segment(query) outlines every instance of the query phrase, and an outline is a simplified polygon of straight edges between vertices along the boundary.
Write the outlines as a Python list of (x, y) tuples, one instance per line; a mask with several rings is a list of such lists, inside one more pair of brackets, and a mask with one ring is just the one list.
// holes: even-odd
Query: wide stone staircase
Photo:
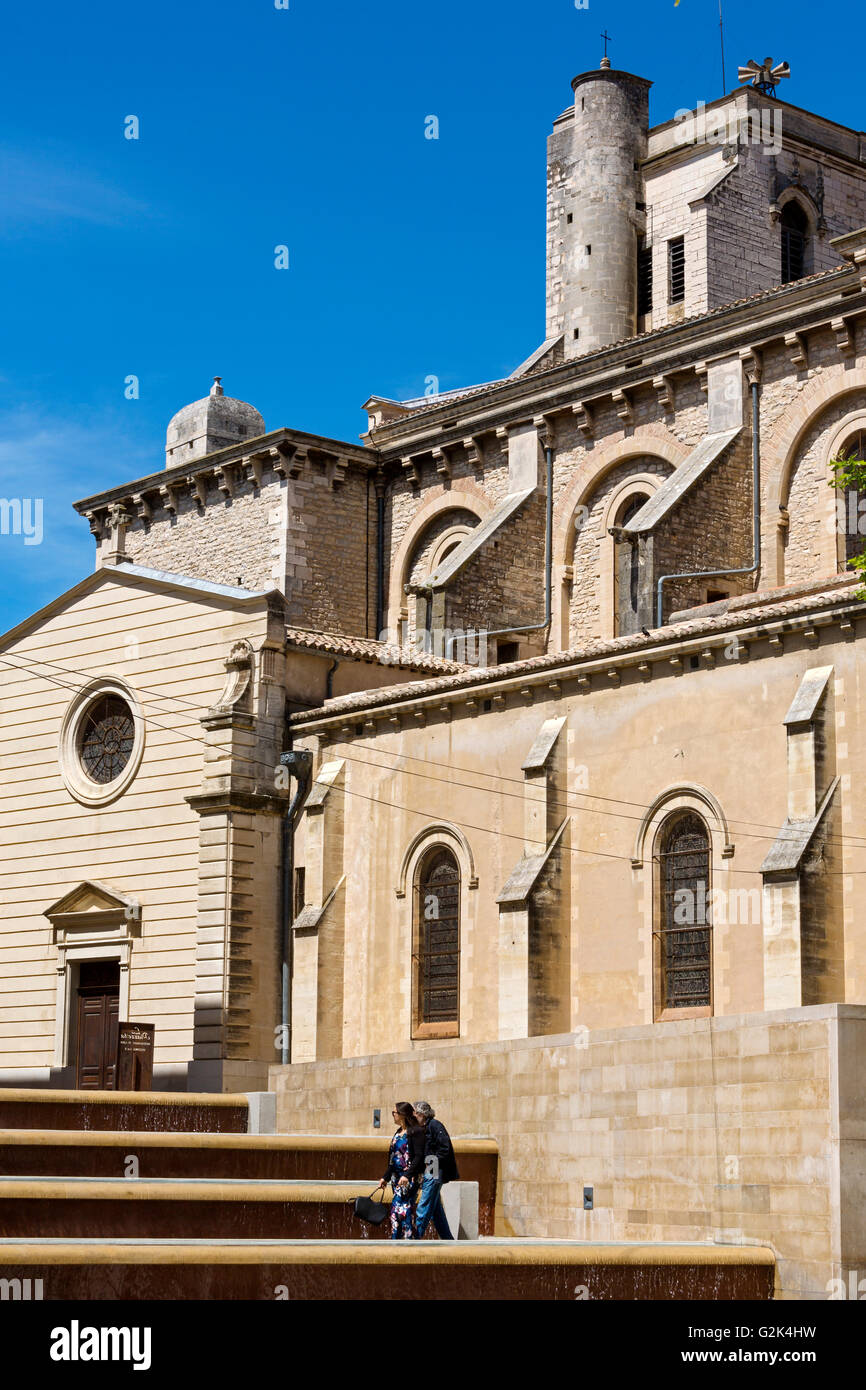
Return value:
[(461, 1181), (477, 1185), (478, 1240), (389, 1242), (389, 1227), (363, 1225), (352, 1215), (354, 1197), (372, 1192), (384, 1169), (387, 1137), (248, 1134), (248, 1102), (245, 1096), (97, 1092), (0, 1090), (0, 1296), (57, 1299), (449, 1299), (699, 1298), (772, 1298), (773, 1253), (760, 1247), (589, 1245), (580, 1242), (497, 1238), (494, 1234), (499, 1154), (492, 1139), (455, 1139)]

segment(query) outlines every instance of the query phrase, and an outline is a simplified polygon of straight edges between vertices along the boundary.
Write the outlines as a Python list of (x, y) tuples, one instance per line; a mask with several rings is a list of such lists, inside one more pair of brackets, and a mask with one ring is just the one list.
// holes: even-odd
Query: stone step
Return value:
[(349, 1300), (573, 1301), (585, 1299), (650, 1300), (769, 1300), (773, 1296), (775, 1256), (767, 1247), (690, 1244), (591, 1243), (500, 1239), (456, 1242), (281, 1240), (51, 1240), (0, 1239), (3, 1296), (66, 1300)]
[[(147, 1132), (76, 1132), (50, 1129), (31, 1131), (21, 1130), (0, 1131), (0, 1177), (61, 1178), (173, 1179), (180, 1180), (213, 1179), (367, 1183), (368, 1193), (384, 1172), (387, 1140), (370, 1136), (175, 1134)], [(478, 1221), (481, 1235), (493, 1235), (499, 1149), (494, 1141), (486, 1139), (454, 1139), (461, 1179), (478, 1185)]]
[[(387, 1219), (379, 1228), (361, 1224), (353, 1214), (354, 1197), (371, 1194), (371, 1182), (287, 1182), (210, 1179), (192, 1181), (70, 1178), (54, 1180), (24, 1178), (0, 1180), (0, 1230), (7, 1237), (127, 1238), (206, 1239), (347, 1239), (390, 1235)], [(393, 1194), (385, 1189), (386, 1206)]]
[(206, 1133), (247, 1133), (249, 1104), (245, 1095), (200, 1094), (181, 1092), (134, 1092), (0, 1088), (0, 1129)]

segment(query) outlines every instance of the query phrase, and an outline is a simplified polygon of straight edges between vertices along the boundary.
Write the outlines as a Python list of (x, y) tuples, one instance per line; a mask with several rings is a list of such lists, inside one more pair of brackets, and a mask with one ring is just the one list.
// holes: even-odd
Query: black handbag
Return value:
[[(374, 1189), (374, 1196), (359, 1196), (354, 1199), (353, 1214), (362, 1221), (373, 1226), (379, 1226), (388, 1217), (390, 1210), (390, 1202), (386, 1202), (384, 1198), (384, 1189)], [(375, 1201), (375, 1191), (380, 1191), (380, 1199)]]

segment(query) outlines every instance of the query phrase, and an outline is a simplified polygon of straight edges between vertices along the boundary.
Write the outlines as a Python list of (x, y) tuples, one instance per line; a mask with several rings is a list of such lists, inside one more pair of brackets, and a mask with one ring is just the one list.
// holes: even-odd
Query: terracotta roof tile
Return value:
[(371, 708), (472, 687), (484, 683), (576, 666), (605, 657), (613, 658), (694, 638), (777, 621), (826, 608), (854, 597), (860, 577), (839, 575), (829, 578), (822, 587), (812, 584), (810, 593), (802, 594), (802, 585), (792, 586), (794, 594), (784, 598), (785, 590), (772, 590), (767, 603), (704, 616), (669, 624), (646, 635), (642, 633), (608, 640), (593, 640), (581, 647), (488, 668), (464, 668), (457, 674), (340, 697), (317, 710), (307, 710), (290, 716), (293, 724), (311, 723), (359, 708)]
[(419, 653), (410, 649), (380, 642), (376, 640), (348, 635), (286, 627), (286, 641), (289, 646), (298, 649), (321, 652), (326, 655), (347, 657), (382, 665), (437, 674), (459, 673), (469, 669), (464, 664), (430, 654)]

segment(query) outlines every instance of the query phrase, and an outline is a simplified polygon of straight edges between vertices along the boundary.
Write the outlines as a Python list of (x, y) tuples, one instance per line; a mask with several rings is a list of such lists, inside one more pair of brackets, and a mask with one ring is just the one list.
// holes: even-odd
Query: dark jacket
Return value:
[(388, 1154), (387, 1168), (383, 1176), (385, 1181), (393, 1181), (392, 1185), (397, 1183), (402, 1176), (411, 1179), (424, 1175), (426, 1131), (418, 1126), (408, 1130), (409, 1152), (410, 1163), (406, 1170), (401, 1171), (392, 1164), (393, 1142), (402, 1131), (398, 1129), (392, 1139)]
[[(452, 1142), (444, 1125), (437, 1119), (431, 1117), (424, 1130), (426, 1142), (425, 1150), (427, 1159), (426, 1170), (427, 1175), (440, 1178), (443, 1183), (460, 1179)], [(437, 1161), (434, 1165), (429, 1162), (431, 1156)]]

